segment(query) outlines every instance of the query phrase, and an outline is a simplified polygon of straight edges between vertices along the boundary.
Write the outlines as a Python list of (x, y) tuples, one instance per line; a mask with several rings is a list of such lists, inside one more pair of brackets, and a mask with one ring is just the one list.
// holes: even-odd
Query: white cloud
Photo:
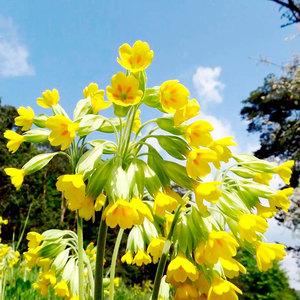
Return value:
[(221, 93), (225, 86), (220, 80), (219, 82), (219, 77), (221, 73), (221, 68), (219, 67), (212, 68), (208, 67), (203, 67), (201, 66), (197, 68), (196, 72), (193, 76), (193, 82), (196, 89), (199, 97), (199, 101), (204, 103), (208, 102), (221, 103), (223, 99), (223, 97)]
[(0, 77), (12, 77), (34, 75), (35, 73), (33, 66), (29, 64), (28, 59), (29, 53), (25, 45), (22, 44), (19, 40), (15, 24), (13, 22), (12, 18), (7, 18), (0, 16)]

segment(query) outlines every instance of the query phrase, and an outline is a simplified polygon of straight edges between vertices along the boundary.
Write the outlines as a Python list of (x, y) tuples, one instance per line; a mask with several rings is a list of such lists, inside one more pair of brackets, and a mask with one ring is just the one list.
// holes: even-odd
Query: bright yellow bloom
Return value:
[(98, 90), (98, 84), (94, 83), (90, 83), (89, 86), (85, 87), (83, 91), (83, 94), (85, 98), (90, 98), (92, 106), (92, 110), (94, 114), (96, 114), (101, 110), (108, 108), (111, 104), (110, 102), (104, 101), (104, 90)]
[(218, 159), (217, 154), (215, 151), (207, 149), (197, 149), (190, 151), (187, 155), (187, 162), (186, 167), (189, 178), (190, 177), (194, 179), (197, 179), (197, 177), (204, 177), (210, 173), (211, 169), (209, 165), (210, 162), (217, 162)]
[[(208, 295), (208, 292), (210, 288), (210, 284), (204, 274), (205, 273), (199, 272), (198, 278), (194, 283), (195, 285), (199, 290), (203, 296)], [(201, 297), (200, 299), (202, 299)]]
[(84, 201), (82, 201), (81, 207), (80, 207), (78, 212), (80, 217), (85, 219), (87, 221), (93, 218), (93, 222), (95, 218), (95, 214), (94, 203), (93, 199), (89, 197), (85, 197)]
[(242, 264), (235, 260), (236, 259), (230, 258), (225, 259), (223, 258), (219, 258), (220, 262), (224, 270), (226, 277), (231, 278), (239, 276), (239, 272), (246, 274), (247, 270), (246, 269)]
[(108, 99), (114, 103), (121, 106), (127, 106), (134, 105), (140, 102), (143, 95), (143, 92), (139, 88), (139, 81), (132, 74), (128, 76), (121, 72), (120, 72), (112, 77), (111, 82), (111, 86), (107, 86), (106, 90)]
[[(7, 225), (8, 224), (8, 220), (7, 219), (3, 219), (1, 215), (0, 217), (0, 225), (5, 224), (3, 225)], [(1, 232), (1, 231), (0, 230), (0, 232)]]
[(186, 87), (179, 83), (178, 80), (170, 80), (163, 83), (160, 88), (160, 101), (163, 108), (166, 112), (171, 113), (175, 113), (175, 111), (180, 109), (187, 105), (188, 101), (189, 92), (186, 88)]
[(267, 221), (262, 217), (261, 216), (257, 216), (253, 214), (242, 214), (239, 216), (238, 225), (238, 229), (240, 236), (241, 239), (244, 240), (249, 241), (247, 242), (252, 243), (257, 240), (257, 232), (263, 233), (267, 231), (268, 225)]
[(32, 287), (41, 295), (45, 297), (47, 297), (48, 293), (48, 285), (44, 283), (40, 282), (36, 282), (32, 284)]
[(290, 180), (292, 173), (292, 169), (294, 165), (294, 160), (290, 160), (290, 161), (285, 162), (280, 166), (274, 169), (274, 173), (275, 171), (288, 186), (290, 184)]
[(209, 132), (213, 130), (213, 128), (211, 124), (207, 121), (201, 120), (199, 120), (195, 122), (186, 127), (185, 131), (186, 139), (191, 146), (196, 148), (200, 146), (206, 147), (210, 145), (213, 140), (211, 135)]
[(133, 260), (133, 257), (131, 252), (128, 252), (124, 254), (121, 259), (121, 262), (124, 263), (126, 262), (128, 264), (132, 264)]
[(276, 207), (274, 206), (267, 207), (263, 206), (259, 203), (256, 205), (257, 211), (257, 215), (262, 217), (265, 218), (271, 218), (275, 216), (277, 211)]
[(204, 199), (212, 203), (216, 203), (220, 200), (219, 199), (222, 194), (221, 190), (217, 187), (217, 185), (221, 185), (223, 183), (218, 181), (212, 181), (214, 182), (200, 183), (196, 183), (194, 187), (195, 196), (197, 205), (200, 211), (201, 212), (205, 212), (207, 208), (204, 206), (203, 201)]
[(42, 258), (38, 257), (36, 261), (36, 265), (40, 267), (42, 267), (44, 272), (49, 271), (51, 262), (50, 258)]
[(175, 286), (186, 281), (188, 278), (192, 281), (195, 281), (198, 277), (198, 271), (195, 265), (191, 262), (182, 254), (178, 254), (169, 264), (167, 269), (167, 273), (166, 282), (170, 283)]
[(133, 124), (132, 130), (135, 134), (137, 132), (141, 125), (141, 120), (139, 116), (141, 112), (139, 109), (135, 114)]
[(64, 116), (60, 115), (56, 115), (47, 119), (46, 123), (46, 127), (52, 130), (52, 131), (49, 136), (49, 140), (51, 145), (53, 146), (57, 146), (61, 145), (61, 150), (63, 150), (67, 149), (75, 138), (76, 134), (75, 133), (78, 128), (79, 124), (77, 123), (72, 122), (71, 120)]
[(115, 203), (110, 203), (106, 208), (104, 212), (104, 217), (106, 220), (107, 225), (112, 228), (116, 227), (118, 225), (123, 229), (127, 229), (132, 227), (132, 226), (137, 224), (140, 218), (136, 208), (134, 207), (128, 202), (122, 199), (118, 199)]
[(114, 277), (113, 283), (114, 281), (114, 286), (119, 287), (120, 281), (120, 277), (116, 277), (115, 279)]
[(147, 252), (149, 255), (150, 253), (153, 258), (153, 263), (157, 263), (162, 254), (162, 253), (166, 240), (164, 237), (159, 237), (161, 238), (152, 238), (149, 245), (148, 244)]
[(49, 108), (58, 104), (59, 100), (59, 94), (57, 90), (55, 89), (51, 90), (53, 91), (47, 90), (42, 93), (42, 98), (37, 98), (37, 104), (45, 108)]
[(230, 282), (221, 278), (214, 278), (211, 285), (208, 295), (207, 300), (224, 300), (222, 299), (231, 300), (238, 300), (238, 295), (237, 297), (236, 292), (242, 295), (242, 291), (240, 289)]
[(15, 153), (19, 148), (21, 144), (25, 141), (25, 137), (21, 135), (20, 135), (15, 132), (11, 130), (6, 130), (4, 133), (4, 137), (9, 140), (7, 144), (7, 147), (10, 152)]
[(276, 192), (276, 194), (269, 199), (270, 207), (277, 207), (281, 208), (286, 212), (288, 212), (288, 210), (291, 204), (291, 202), (288, 198), (288, 197), (293, 195), (293, 188), (285, 188), (287, 189), (280, 190)]
[(63, 175), (58, 177), (58, 180), (56, 184), (57, 190), (63, 192), (65, 197), (67, 201), (68, 208), (73, 211), (81, 208), (85, 199), (85, 192), (86, 188), (85, 184), (83, 180), (83, 175), (81, 174), (75, 174), (73, 175)]
[(145, 216), (150, 222), (153, 222), (153, 217), (151, 211), (147, 205), (139, 198), (135, 197), (134, 196), (130, 202), (130, 203), (136, 210), (139, 216), (139, 218), (136, 224), (136, 225), (140, 225), (143, 224)]
[(151, 63), (153, 58), (153, 52), (150, 48), (148, 44), (139, 40), (134, 43), (132, 47), (130, 45), (126, 43), (122, 45), (119, 49), (120, 60), (118, 57), (117, 59), (118, 63), (126, 69), (134, 73), (137, 72), (145, 70)]
[(26, 237), (26, 238), (29, 242), (28, 243), (28, 247), (29, 249), (34, 248), (35, 248), (40, 245), (40, 243), (44, 240), (44, 236), (39, 234), (40, 233), (34, 232), (29, 232)]
[(146, 265), (150, 263), (151, 263), (151, 258), (145, 251), (139, 250), (138, 251), (134, 258), (132, 263), (137, 265), (138, 266), (142, 266), (143, 264)]
[(164, 219), (165, 217), (165, 220), (164, 233), (166, 237), (169, 233), (171, 226), (172, 223), (174, 218), (174, 214), (167, 214), (169, 213), (165, 214)]
[(158, 192), (155, 197), (154, 203), (153, 212), (159, 216), (162, 217), (164, 216), (166, 211), (171, 212), (172, 212), (176, 209), (178, 205), (178, 201), (174, 198), (173, 197), (168, 195), (161, 192)]
[(65, 280), (61, 280), (59, 283), (54, 286), (55, 295), (61, 298), (68, 297), (70, 296), (70, 294), (68, 286)]
[(16, 190), (19, 190), (23, 182), (25, 174), (25, 170), (24, 169), (10, 168), (5, 168), (4, 170), (7, 175), (11, 177), (11, 183), (15, 186)]
[(100, 211), (104, 205), (106, 201), (106, 195), (102, 194), (100, 194), (96, 199), (94, 207), (95, 211)]
[(38, 253), (41, 248), (42, 247), (37, 247), (35, 248), (29, 249), (29, 251), (23, 253), (26, 263), (26, 267), (29, 267), (27, 268), (32, 269), (36, 264), (39, 257), (38, 258)]
[(261, 242), (258, 242), (256, 249), (256, 258), (258, 269), (261, 271), (265, 271), (273, 267), (273, 261), (276, 260), (283, 260), (283, 259), (286, 254), (284, 250), (285, 246), (280, 244), (269, 244)]
[(199, 300), (199, 294), (196, 288), (191, 284), (187, 282), (186, 282), (178, 286), (174, 299), (177, 300)]
[(15, 124), (18, 126), (22, 126), (22, 131), (26, 131), (30, 129), (33, 123), (34, 116), (34, 112), (31, 107), (27, 106), (27, 110), (26, 108), (21, 106), (17, 111), (19, 115), (19, 116), (15, 118)]
[(215, 167), (219, 169), (220, 167), (220, 161), (224, 161), (224, 162), (228, 163), (230, 157), (231, 158), (232, 157), (232, 153), (228, 146), (234, 146), (238, 145), (236, 143), (232, 141), (233, 137), (225, 137), (218, 140), (213, 141), (209, 148), (213, 150), (217, 153), (218, 157), (218, 160), (214, 162)]
[(199, 115), (200, 106), (196, 99), (191, 99), (193, 100), (188, 100), (188, 103), (180, 109), (176, 110), (175, 114), (174, 115), (174, 125), (177, 126), (178, 126), (184, 122), (198, 115)]
[(79, 297), (76, 295), (73, 296), (67, 300), (79, 300)]
[(269, 181), (272, 179), (273, 175), (270, 173), (256, 173), (253, 178), (253, 181), (259, 183), (266, 185), (269, 185)]

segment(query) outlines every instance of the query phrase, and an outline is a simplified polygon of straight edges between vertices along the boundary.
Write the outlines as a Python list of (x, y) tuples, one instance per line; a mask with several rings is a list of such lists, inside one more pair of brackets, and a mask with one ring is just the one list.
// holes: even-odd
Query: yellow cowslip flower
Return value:
[(163, 83), (160, 88), (160, 92), (159, 96), (161, 104), (164, 110), (169, 113), (173, 113), (187, 105), (188, 101), (189, 92), (184, 85), (180, 84), (178, 80), (170, 80)]
[(221, 190), (216, 186), (218, 185), (222, 185), (222, 182), (217, 181), (213, 181), (213, 182), (200, 183), (196, 183), (194, 187), (195, 196), (197, 205), (200, 211), (200, 212), (204, 212), (208, 209), (204, 206), (203, 201), (204, 199), (212, 203), (216, 203), (220, 200), (219, 199), (222, 194)]
[(50, 108), (53, 106), (57, 105), (59, 101), (59, 94), (57, 90), (55, 89), (51, 90), (53, 91), (47, 90), (42, 93), (42, 98), (37, 98), (37, 104), (41, 106), (42, 107), (46, 108)]
[(113, 281), (114, 282), (114, 286), (117, 287), (119, 287), (120, 281), (120, 277), (115, 277)]
[(56, 184), (57, 190), (63, 192), (65, 197), (67, 201), (68, 208), (73, 211), (81, 208), (84, 200), (85, 200), (85, 193), (86, 187), (83, 179), (83, 175), (81, 174), (75, 174), (71, 175), (63, 175), (59, 176)]
[(6, 130), (4, 133), (4, 137), (9, 140), (7, 144), (7, 149), (8, 147), (9, 152), (15, 153), (19, 148), (21, 144), (25, 141), (25, 137), (11, 130)]
[(196, 99), (191, 99), (193, 100), (188, 100), (188, 103), (180, 109), (176, 110), (175, 114), (174, 115), (174, 125), (177, 126), (181, 125), (184, 122), (198, 115), (199, 115), (200, 106)]
[(39, 257), (38, 258), (38, 253), (41, 248), (39, 245), (38, 247), (30, 249), (26, 252), (23, 253), (26, 263), (26, 267), (30, 269), (32, 269), (36, 264)]
[(162, 254), (163, 249), (166, 241), (166, 238), (162, 237), (158, 238), (152, 238), (149, 244), (147, 249), (147, 253), (151, 255), (153, 258), (153, 263), (157, 263)]
[(170, 214), (166, 213), (164, 217), (165, 219), (164, 232), (165, 236), (168, 236), (171, 226), (172, 223), (174, 218), (174, 214)]
[(270, 207), (277, 207), (281, 208), (286, 212), (288, 212), (288, 210), (291, 204), (291, 202), (288, 198), (288, 197), (293, 195), (293, 188), (288, 188), (281, 190), (277, 191), (275, 195), (269, 198)]
[(233, 141), (232, 142), (233, 137), (225, 137), (218, 140), (213, 141), (209, 148), (213, 150), (217, 153), (218, 156), (218, 160), (214, 162), (215, 167), (219, 169), (220, 167), (220, 161), (222, 161), (228, 163), (230, 157), (231, 158), (232, 157), (232, 153), (228, 146), (234, 146), (238, 145)]
[(213, 139), (210, 133), (208, 132), (213, 131), (213, 127), (212, 126), (208, 121), (203, 120), (199, 120), (195, 122), (186, 127), (185, 131), (186, 139), (190, 145), (191, 146), (197, 148), (200, 146), (205, 147), (209, 146), (212, 143)]
[[(199, 272), (198, 274), (198, 278), (194, 283), (194, 284), (198, 289), (201, 293), (201, 295), (206, 296), (208, 295), (208, 292), (210, 288), (210, 284), (206, 277), (205, 276), (203, 272)], [(202, 299), (201, 297), (200, 299)]]
[(57, 116), (49, 117), (46, 122), (46, 127), (52, 130), (48, 138), (49, 138), (50, 144), (53, 146), (57, 146), (61, 145), (61, 150), (63, 150), (67, 149), (75, 138), (76, 134), (76, 130), (78, 129), (79, 125), (79, 124), (71, 121), (71, 120), (64, 116), (60, 115), (55, 115)]
[(140, 218), (139, 213), (138, 213), (136, 208), (132, 206), (132, 204), (122, 199), (118, 199), (115, 203), (110, 203), (106, 208), (103, 213), (104, 217), (106, 220), (107, 225), (112, 228), (116, 227), (118, 225), (123, 229), (128, 229), (132, 227), (134, 225), (136, 225)]
[(114, 103), (121, 106), (126, 106), (135, 105), (139, 103), (144, 93), (139, 89), (139, 81), (131, 74), (128, 76), (121, 72), (120, 72), (112, 77), (111, 82), (111, 86), (107, 86), (106, 90), (108, 99)]
[(269, 173), (256, 173), (253, 178), (253, 181), (261, 184), (268, 185), (269, 185), (269, 183), (273, 176), (273, 174)]
[(121, 262), (124, 263), (126, 262), (128, 264), (132, 264), (133, 260), (133, 257), (131, 252), (128, 252), (124, 254), (121, 258)]
[(79, 300), (79, 297), (76, 295), (73, 296), (67, 300)]
[(40, 267), (42, 267), (42, 268), (44, 272), (49, 271), (51, 262), (50, 258), (42, 258), (38, 257), (36, 261), (36, 265)]
[[(3, 225), (7, 225), (8, 224), (8, 220), (7, 219), (3, 219), (1, 215), (0, 217), (0, 225), (5, 224)], [(1, 232), (1, 231), (0, 230), (0, 232)]]
[(29, 249), (33, 249), (40, 245), (40, 244), (44, 239), (45, 237), (36, 232), (29, 232), (26, 237), (26, 238), (29, 242), (28, 243), (28, 247)]
[(11, 177), (11, 183), (15, 186), (16, 190), (19, 190), (23, 182), (25, 174), (25, 170), (24, 169), (10, 168), (5, 168), (4, 170), (7, 175)]
[(256, 258), (258, 269), (261, 271), (265, 271), (273, 267), (273, 261), (276, 260), (283, 260), (283, 259), (286, 254), (284, 250), (285, 246), (280, 244), (269, 244), (261, 242), (258, 242), (256, 248)]
[(141, 112), (140, 110), (136, 110), (138, 111), (135, 113), (132, 129), (132, 130), (135, 134), (137, 132), (141, 125), (141, 120), (139, 116)]
[(106, 201), (106, 195), (102, 194), (101, 194), (96, 198), (94, 207), (95, 211), (100, 211), (104, 205)]
[(246, 274), (247, 271), (245, 267), (235, 259), (231, 258), (223, 259), (225, 258), (219, 258), (220, 262), (224, 270), (226, 277), (231, 278), (239, 276), (239, 272), (243, 274)]
[(257, 211), (257, 215), (262, 217), (265, 218), (271, 218), (275, 216), (277, 211), (276, 207), (274, 206), (267, 207), (263, 206), (259, 203), (256, 206)]
[(19, 116), (15, 118), (15, 122), (16, 126), (22, 126), (22, 131), (26, 131), (30, 129), (33, 123), (34, 116), (34, 112), (31, 107), (27, 106), (27, 110), (26, 108), (21, 106), (17, 111), (19, 115)]
[(147, 205), (139, 198), (135, 197), (133, 197), (130, 202), (130, 203), (136, 210), (139, 216), (139, 218), (136, 224), (136, 225), (140, 225), (143, 224), (145, 216), (150, 222), (153, 222), (153, 217), (151, 211)]
[(211, 169), (209, 165), (210, 162), (217, 162), (218, 158), (217, 154), (215, 151), (207, 149), (197, 149), (190, 151), (187, 155), (187, 162), (186, 167), (189, 178), (190, 177), (194, 179), (197, 179), (197, 177), (204, 177), (210, 173)]
[(101, 110), (108, 108), (110, 105), (111, 107), (111, 103), (107, 101), (104, 101), (104, 90), (98, 90), (98, 84), (94, 83), (90, 83), (89, 86), (85, 87), (83, 91), (83, 94), (85, 98), (88, 98), (89, 97), (91, 101), (92, 109), (93, 113), (96, 114)]
[(177, 300), (199, 300), (199, 294), (196, 288), (191, 284), (187, 282), (184, 283), (179, 285), (176, 292), (174, 299)]
[(153, 58), (153, 54), (154, 54), (152, 50), (150, 50), (148, 43), (139, 40), (134, 43), (132, 47), (128, 44), (126, 43), (121, 46), (120, 45), (119, 52), (120, 58), (121, 59), (117, 58), (118, 63), (126, 69), (134, 73), (145, 70), (151, 63)]
[(40, 282), (36, 282), (32, 284), (32, 287), (41, 295), (45, 297), (49, 296), (48, 295), (48, 285), (44, 283)]
[(167, 269), (167, 273), (166, 282), (170, 283), (175, 286), (186, 281), (188, 278), (192, 281), (193, 281), (197, 280), (198, 276), (198, 271), (195, 265), (186, 258), (184, 254), (178, 254), (169, 264)]
[(154, 202), (153, 210), (154, 214), (156, 214), (161, 217), (164, 217), (166, 211), (171, 212), (172, 212), (176, 209), (178, 205), (178, 201), (174, 198), (171, 196), (161, 192), (158, 192), (155, 197)]
[(274, 169), (274, 172), (278, 174), (284, 182), (288, 185), (290, 184), (290, 180), (292, 173), (292, 169), (294, 165), (294, 160), (290, 160), (290, 161), (285, 162), (280, 166)]
[(211, 284), (210, 291), (209, 289), (207, 300), (224, 300), (222, 299), (231, 300), (236, 300), (239, 298), (236, 294), (236, 292), (242, 295), (242, 291), (240, 289), (230, 282), (221, 278), (214, 278)]
[(135, 256), (132, 262), (134, 264), (135, 264), (140, 267), (141, 266), (144, 264), (145, 265), (146, 265), (150, 263), (151, 263), (151, 258), (145, 251), (139, 250), (138, 251)]
[(85, 197), (83, 201), (82, 202), (81, 206), (78, 211), (79, 216), (87, 221), (93, 218), (93, 222), (95, 218), (95, 211), (93, 198), (89, 197)]
[(37, 290), (38, 293), (45, 297), (48, 295), (48, 288), (50, 285), (53, 286), (56, 284), (56, 279), (55, 272), (51, 270), (49, 271), (39, 273), (38, 282), (33, 284), (33, 288)]
[(257, 216), (253, 214), (242, 214), (239, 216), (238, 225), (238, 229), (240, 236), (241, 239), (244, 240), (249, 241), (247, 242), (252, 243), (257, 240), (257, 232), (263, 233), (267, 231), (268, 225), (267, 221), (262, 217), (261, 216)]
[(67, 284), (65, 280), (62, 280), (54, 286), (55, 295), (61, 298), (68, 297), (70, 297), (70, 292)]

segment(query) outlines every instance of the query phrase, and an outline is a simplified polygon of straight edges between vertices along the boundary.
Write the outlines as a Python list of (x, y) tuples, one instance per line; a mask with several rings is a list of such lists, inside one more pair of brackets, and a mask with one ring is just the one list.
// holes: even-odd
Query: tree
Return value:
[(282, 14), (281, 18), (284, 18), (288, 20), (288, 23), (285, 24), (280, 27), (283, 27), (297, 23), (299, 23), (300, 21), (300, 1), (298, 0), (269, 0), (276, 3), (280, 5), (280, 10), (285, 9), (283, 13)]

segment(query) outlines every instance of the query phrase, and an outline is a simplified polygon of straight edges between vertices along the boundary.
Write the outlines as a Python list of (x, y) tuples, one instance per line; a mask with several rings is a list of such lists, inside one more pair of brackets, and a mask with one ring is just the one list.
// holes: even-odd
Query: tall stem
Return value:
[(105, 220), (104, 221), (102, 217), (101, 220), (98, 233), (97, 246), (96, 262), (95, 271), (95, 283), (94, 300), (103, 300), (104, 296), (103, 285), (103, 267), (104, 255), (106, 240), (107, 230), (107, 226)]
[(116, 241), (114, 248), (111, 265), (110, 278), (110, 287), (109, 292), (110, 290), (109, 300), (113, 300), (114, 298), (114, 283), (115, 273), (116, 263), (120, 245), (122, 238), (124, 230), (120, 228)]
[(78, 244), (78, 266), (79, 286), (79, 300), (84, 300), (84, 288), (83, 275), (84, 271), (83, 258), (83, 250), (84, 252), (83, 245), (83, 223), (82, 218), (78, 216), (77, 223)]

